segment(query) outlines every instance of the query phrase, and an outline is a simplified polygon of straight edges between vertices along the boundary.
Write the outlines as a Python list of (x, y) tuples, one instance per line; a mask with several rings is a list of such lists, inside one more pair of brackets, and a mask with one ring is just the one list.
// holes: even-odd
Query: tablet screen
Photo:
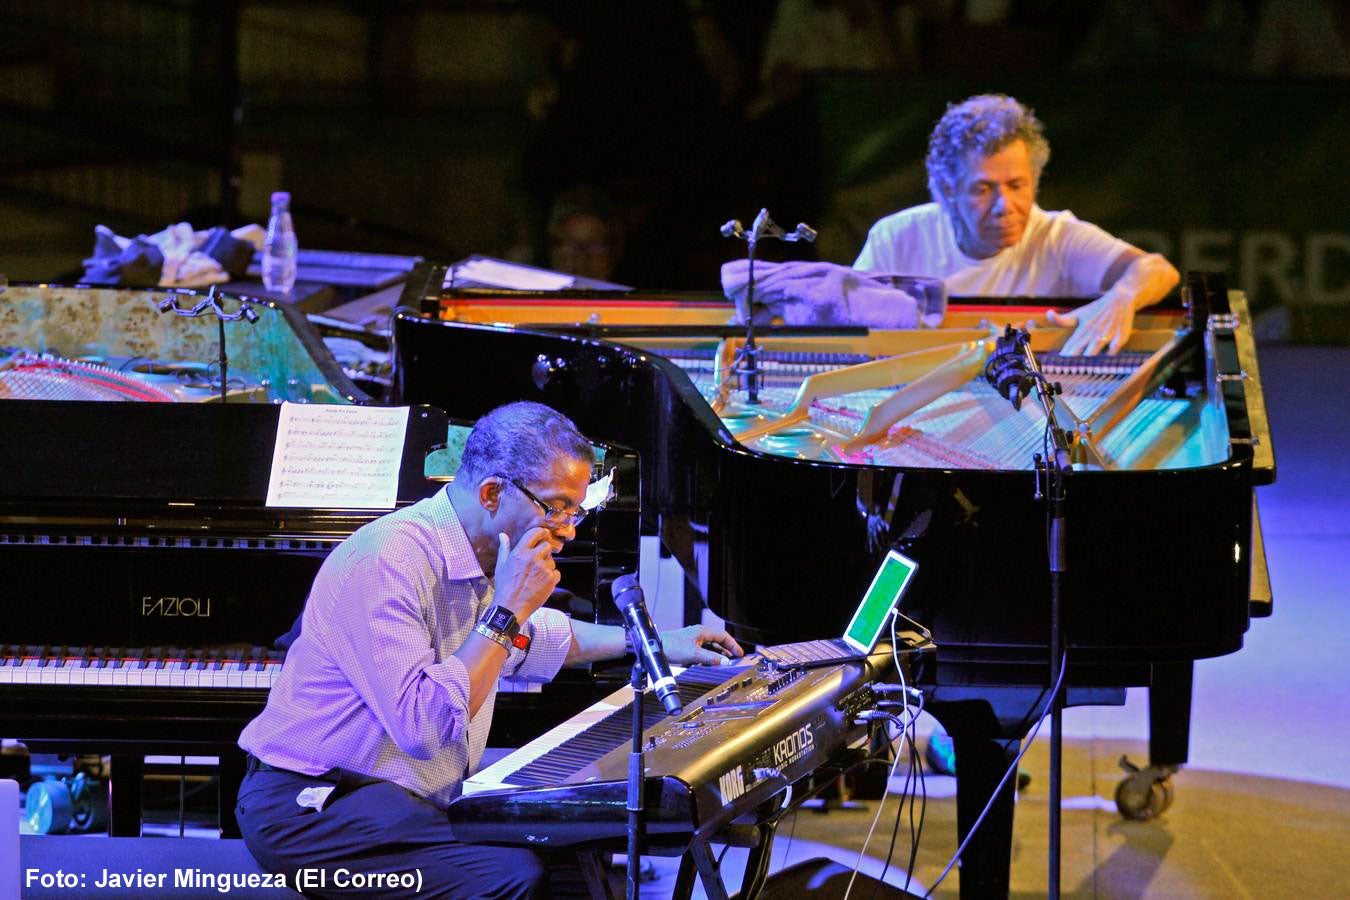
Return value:
[(870, 652), (882, 634), (890, 610), (895, 606), (917, 568), (916, 562), (893, 550), (888, 553), (848, 626), (844, 635), (845, 642), (861, 653)]

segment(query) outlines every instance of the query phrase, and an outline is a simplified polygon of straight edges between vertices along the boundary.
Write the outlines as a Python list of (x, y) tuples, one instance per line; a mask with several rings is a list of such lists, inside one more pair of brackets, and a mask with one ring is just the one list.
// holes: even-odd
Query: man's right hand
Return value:
[(494, 596), (495, 602), (512, 610), (522, 624), (545, 602), (559, 582), (560, 576), (552, 556), (554, 550), (550, 532), (541, 526), (527, 530), (513, 549), (506, 533), (499, 533), (499, 549), (494, 577)]

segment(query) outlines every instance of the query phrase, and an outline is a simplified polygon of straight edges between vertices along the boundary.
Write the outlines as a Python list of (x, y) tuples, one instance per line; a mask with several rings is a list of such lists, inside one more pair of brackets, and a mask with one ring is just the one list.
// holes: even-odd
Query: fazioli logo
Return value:
[(141, 616), (146, 617), (211, 617), (211, 597), (155, 597), (146, 595), (142, 597)]
[(720, 776), (718, 780), (719, 787), (724, 803), (728, 803), (740, 797), (745, 791), (743, 772), (739, 766)]
[(804, 726), (773, 745), (773, 756), (775, 766), (781, 768), (802, 758), (814, 748), (814, 736), (810, 726)]

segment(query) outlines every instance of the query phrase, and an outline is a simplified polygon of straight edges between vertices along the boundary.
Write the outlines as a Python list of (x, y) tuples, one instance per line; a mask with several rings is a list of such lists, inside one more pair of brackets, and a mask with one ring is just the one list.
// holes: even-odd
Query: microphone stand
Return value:
[(642, 740), (643, 732), (643, 711), (646, 676), (642, 661), (642, 654), (638, 653), (633, 665), (630, 682), (633, 694), (632, 741), (629, 759), (626, 808), (628, 814), (626, 880), (626, 900), (636, 900), (639, 896), (640, 856), (645, 839), (644, 804), (645, 760)]
[[(1041, 371), (1030, 346), (1029, 336), (1022, 331), (1017, 337), (1017, 345), (1029, 371), (1023, 384), (1033, 385), (1045, 415), (1052, 445), (1051, 458), (1045, 459), (1037, 452), (1033, 457), (1036, 474), (1036, 500), (1046, 498), (1049, 508), (1048, 554), (1050, 585), (1049, 685), (1054, 692), (1051, 699), (1049, 830), (1048, 839), (1048, 899), (1058, 900), (1060, 892), (1061, 808), (1062, 782), (1062, 719), (1066, 687), (1060, 681), (1065, 661), (1065, 637), (1063, 631), (1064, 596), (1063, 588), (1067, 567), (1067, 479), (1072, 470), (1069, 439), (1057, 419), (1055, 397), (1061, 386), (1049, 382)], [(1044, 478), (1045, 491), (1040, 490)]]
[(756, 248), (759, 240), (764, 237), (771, 237), (790, 242), (802, 241), (813, 242), (818, 232), (801, 222), (793, 232), (788, 233), (771, 220), (767, 208), (762, 208), (757, 215), (749, 232), (745, 231), (739, 220), (732, 220), (721, 226), (720, 233), (725, 237), (734, 237), (746, 240), (748, 265), (745, 310), (746, 338), (742, 349), (738, 354), (732, 371), (741, 377), (747, 391), (748, 402), (756, 405), (759, 401), (759, 392), (764, 373), (759, 364), (759, 349), (755, 341), (753, 308), (755, 280), (754, 269)]
[(220, 370), (220, 399), (222, 403), (227, 401), (228, 359), (226, 349), (226, 341), (225, 322), (243, 320), (251, 324), (257, 321), (258, 315), (250, 304), (255, 301), (242, 297), (238, 297), (239, 309), (234, 313), (226, 313), (221, 305), (216, 286), (212, 286), (209, 290), (206, 298), (190, 308), (179, 307), (177, 294), (160, 302), (158, 308), (161, 313), (172, 311), (177, 316), (187, 318), (196, 318), (213, 312), (217, 318), (219, 335), (218, 346), (218, 358)]

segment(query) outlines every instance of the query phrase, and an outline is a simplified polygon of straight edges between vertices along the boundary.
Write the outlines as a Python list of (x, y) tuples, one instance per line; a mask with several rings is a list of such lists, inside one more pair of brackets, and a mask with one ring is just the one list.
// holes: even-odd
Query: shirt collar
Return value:
[(466, 532), (459, 520), (449, 497), (449, 485), (428, 499), (428, 514), (440, 542), (444, 561), (446, 577), (451, 580), (469, 580), (486, 578)]

